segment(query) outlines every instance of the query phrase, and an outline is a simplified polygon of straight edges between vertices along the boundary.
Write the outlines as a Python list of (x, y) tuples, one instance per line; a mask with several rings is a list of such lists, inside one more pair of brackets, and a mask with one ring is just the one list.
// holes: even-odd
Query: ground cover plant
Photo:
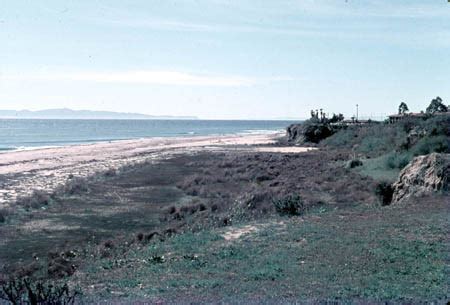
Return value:
[[(175, 302), (208, 302), (220, 300), (235, 303), (256, 303), (269, 300), (273, 302), (293, 302), (297, 300), (364, 300), (372, 302), (393, 301), (402, 302), (445, 301), (448, 296), (448, 284), (446, 280), (446, 234), (448, 230), (447, 216), (448, 208), (443, 198), (423, 198), (427, 203), (427, 209), (423, 208), (422, 202), (409, 202), (407, 206), (392, 206), (384, 208), (364, 206), (325, 210), (318, 209), (310, 212), (301, 217), (283, 217), (274, 215), (268, 218), (236, 224), (232, 227), (216, 228), (177, 235), (163, 242), (156, 241), (140, 249), (128, 252), (124, 257), (89, 261), (81, 272), (72, 279), (75, 283), (86, 283), (93, 301), (114, 295), (130, 301), (143, 300), (171, 300)], [(227, 233), (234, 230), (245, 230), (249, 226), (255, 228), (236, 238), (226, 239)]]
[[(317, 205), (345, 205), (376, 201), (367, 178), (355, 179), (359, 176), (338, 165), (339, 161), (347, 158), (345, 152), (334, 154), (324, 152), (320, 154), (310, 154), (303, 156), (292, 154), (237, 153), (233, 155), (218, 153), (201, 154), (190, 156), (183, 155), (158, 163), (146, 163), (121, 169), (118, 175), (102, 175), (82, 182), (71, 177), (66, 186), (56, 189), (55, 194), (32, 194), (30, 198), (21, 198), (19, 202), (40, 202), (35, 205), (18, 205), (18, 209), (0, 229), (3, 239), (0, 249), (3, 274), (16, 273), (18, 277), (37, 275), (40, 279), (71, 277), (83, 264), (86, 256), (104, 257), (119, 255), (133, 245), (167, 238), (176, 233), (201, 230), (210, 227), (228, 226), (237, 221), (258, 219), (277, 212), (274, 202), (298, 193), (302, 196), (302, 211)], [(341, 193), (343, 184), (349, 184), (347, 193)], [(336, 181), (337, 176), (348, 177)], [(307, 178), (315, 175), (317, 179), (311, 180)], [(122, 244), (129, 245), (121, 249)], [(358, 181), (352, 186), (351, 181)], [(45, 202), (37, 199), (46, 198)]]
[[(241, 219), (253, 219), (277, 212), (273, 202), (295, 194), (302, 194), (303, 210), (318, 204), (343, 205), (377, 201), (370, 187), (371, 180), (340, 166), (339, 161), (347, 158), (345, 152), (334, 154), (324, 153), (303, 155), (285, 154), (238, 153), (234, 155), (215, 153), (176, 157), (157, 164), (149, 163), (123, 168), (120, 174), (113, 176), (101, 176), (75, 185), (84, 185), (81, 191), (73, 192), (71, 178), (66, 186), (58, 189), (55, 194), (47, 194), (39, 197), (51, 198), (51, 202), (18, 212), (7, 224), (0, 227), (0, 231), (4, 237), (0, 252), (3, 262), (11, 269), (29, 264), (35, 265), (54, 260), (52, 251), (55, 247), (76, 248), (81, 244), (97, 245), (102, 241), (119, 236), (129, 240), (139, 235), (145, 240), (157, 238), (186, 230), (197, 230), (210, 226), (224, 226)], [(31, 199), (21, 199), (20, 202), (35, 201), (33, 193)], [(64, 260), (73, 262), (73, 258), (64, 256)], [(346, 192), (342, 192), (343, 185), (348, 185)]]

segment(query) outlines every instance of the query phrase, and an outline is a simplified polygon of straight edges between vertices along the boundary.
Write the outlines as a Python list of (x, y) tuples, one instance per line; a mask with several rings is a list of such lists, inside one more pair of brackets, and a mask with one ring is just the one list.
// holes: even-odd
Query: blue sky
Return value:
[(268, 1), (186, 0), (100, 1), (0, 0), (0, 109), (37, 109), (66, 107), (80, 109), (138, 112), (156, 115), (191, 115), (211, 119), (252, 119), (308, 116), (311, 108), (324, 108), (328, 112), (342, 112), (349, 117), (354, 113), (358, 102), (361, 114), (377, 116), (393, 112), (401, 101), (406, 101), (412, 111), (424, 109), (433, 97), (440, 95), (448, 105), (450, 98), (450, 5), (446, 0), (399, 1), (377, 0), (326, 0)]

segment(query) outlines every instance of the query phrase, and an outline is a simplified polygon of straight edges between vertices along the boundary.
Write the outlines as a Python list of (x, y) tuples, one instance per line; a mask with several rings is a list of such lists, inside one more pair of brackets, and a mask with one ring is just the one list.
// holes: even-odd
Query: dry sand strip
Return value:
[(61, 184), (66, 182), (69, 176), (84, 177), (113, 168), (118, 168), (124, 165), (149, 160), (160, 160), (179, 153), (190, 153), (198, 151), (225, 149), (238, 147), (243, 150), (290, 153), (299, 153), (308, 149), (300, 147), (278, 147), (272, 146), (264, 147), (252, 145), (272, 144), (283, 134), (277, 133), (268, 134), (235, 135), (213, 136), (205, 136), (170, 138), (152, 138), (106, 142), (22, 151), (0, 153), (0, 208), (14, 202), (18, 196), (29, 194), (32, 190), (39, 189), (51, 191)]
[(173, 149), (188, 149), (192, 147), (218, 146), (229, 145), (246, 145), (269, 144), (274, 142), (279, 133), (272, 134), (233, 135), (223, 136), (207, 136), (172, 138), (148, 138), (144, 139), (103, 142), (91, 144), (75, 145), (61, 147), (9, 152), (0, 154), (0, 174), (20, 173), (25, 171), (40, 170), (44, 168), (48, 169), (75, 164), (82, 162), (100, 161), (115, 158), (125, 158), (158, 151)]

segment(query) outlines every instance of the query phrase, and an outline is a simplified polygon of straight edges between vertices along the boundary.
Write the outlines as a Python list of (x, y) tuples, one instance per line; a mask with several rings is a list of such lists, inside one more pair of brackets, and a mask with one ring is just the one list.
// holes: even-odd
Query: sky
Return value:
[(0, 109), (32, 109), (63, 108), (136, 112), (154, 115), (171, 115), (194, 116), (205, 119), (267, 119), (308, 117), (311, 109), (323, 108), (328, 113), (343, 113), (348, 117), (354, 115), (358, 103), (360, 116), (378, 117), (395, 112), (400, 102), (405, 101), (412, 112), (424, 109), (434, 97), (439, 96), (450, 105), (450, 4), (445, 0), (276, 0), (141, 0), (64, 0), (0, 0)]

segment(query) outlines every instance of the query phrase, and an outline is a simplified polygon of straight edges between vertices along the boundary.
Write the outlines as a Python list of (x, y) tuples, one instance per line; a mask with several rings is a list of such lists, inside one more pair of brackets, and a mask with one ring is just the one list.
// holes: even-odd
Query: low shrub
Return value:
[(418, 143), (412, 148), (412, 153), (416, 156), (420, 155), (424, 155), (435, 152), (439, 153), (450, 152), (450, 137), (443, 135), (438, 136), (428, 137), (421, 138)]
[(52, 259), (48, 262), (47, 274), (52, 278), (63, 278), (69, 276), (71, 276), (75, 271), (76, 266), (73, 263), (70, 259), (60, 256), (57, 257)]
[(389, 182), (383, 181), (378, 183), (375, 190), (375, 194), (377, 195), (381, 202), (383, 206), (389, 205), (392, 201), (393, 194), (394, 190), (392, 186)]
[[(185, 214), (194, 214), (198, 212), (204, 211), (206, 210), (206, 206), (204, 204), (200, 203), (201, 204), (194, 204), (182, 206), (179, 211), (180, 213)], [(172, 212), (171, 214), (173, 214)]]
[(266, 181), (274, 180), (273, 179), (273, 177), (269, 175), (261, 174), (263, 175), (258, 175), (255, 179), (256, 182), (259, 183)]
[(1, 224), (6, 222), (6, 218), (11, 214), (11, 211), (7, 209), (0, 209), (0, 224)]
[(42, 304), (74, 304), (81, 296), (81, 291), (77, 290), (71, 290), (67, 283), (63, 284), (49, 283), (44, 283), (40, 281), (34, 281), (28, 278), (22, 279), (12, 279), (4, 283), (0, 287), (0, 299), (14, 304), (29, 304), (33, 305)]
[(398, 127), (402, 129), (405, 133), (409, 133), (410, 132), (415, 128), (424, 124), (424, 119), (420, 118), (411, 117), (407, 117), (397, 123)]
[[(394, 124), (379, 124), (360, 126), (351, 126), (341, 129), (323, 141), (321, 145), (344, 148), (349, 147), (354, 148), (356, 152), (365, 154), (370, 157), (378, 157), (388, 153), (393, 150), (402, 151), (409, 151), (413, 155), (423, 155), (435, 152), (450, 152), (450, 116), (435, 116), (427, 119), (407, 118)], [(400, 159), (394, 167), (399, 168), (402, 163)]]
[(385, 164), (387, 168), (394, 169), (402, 169), (410, 162), (411, 158), (411, 154), (407, 153), (401, 153), (393, 152), (395, 153), (390, 153), (385, 160), (386, 164)]
[(169, 214), (173, 214), (177, 212), (177, 208), (175, 206), (171, 206), (165, 211)]
[(105, 177), (113, 177), (117, 175), (118, 173), (117, 169), (113, 168), (110, 168), (103, 173)]
[(48, 193), (45, 192), (41, 190), (34, 190), (31, 195), (18, 198), (16, 202), (17, 204), (18, 205), (23, 207), (26, 209), (34, 209), (41, 208), (41, 207), (49, 205), (51, 199)]
[(347, 162), (347, 168), (353, 168), (358, 167), (363, 165), (363, 162), (361, 160), (357, 159), (352, 159)]
[(442, 135), (446, 136), (450, 136), (450, 116), (446, 115), (448, 116), (438, 116), (428, 119), (423, 125), (426, 131), (426, 134), (430, 136), (438, 136)]
[(394, 148), (399, 147), (404, 140), (407, 134), (402, 128), (393, 124), (371, 124), (363, 126), (350, 126), (347, 128), (343, 128), (330, 137), (323, 141), (323, 145), (334, 147), (345, 148), (354, 147), (356, 152), (365, 154), (366, 156), (373, 157), (378, 157), (390, 151)]
[(369, 154), (374, 151), (385, 145), (386, 140), (382, 138), (376, 137), (368, 137), (362, 139), (360, 144), (358, 147), (358, 151), (365, 154)]
[(217, 204), (212, 204), (210, 208), (211, 212), (213, 213), (218, 211), (219, 207)]
[(243, 195), (241, 200), (244, 206), (249, 209), (252, 210), (258, 209), (262, 207), (266, 201), (270, 203), (270, 200), (273, 196), (274, 195), (266, 191), (262, 191), (258, 189), (256, 190), (250, 190), (245, 194)]
[(108, 240), (104, 242), (103, 245), (106, 249), (107, 248), (111, 249), (115, 247), (114, 241), (110, 240)]
[(80, 178), (73, 178), (75, 179), (71, 179), (66, 185), (66, 191), (70, 194), (77, 194), (81, 193), (86, 192), (89, 190), (88, 186), (88, 182), (86, 179)]
[(69, 179), (65, 185), (59, 187), (55, 192), (56, 195), (64, 196), (65, 195), (71, 195), (80, 194), (88, 191), (89, 189), (88, 184), (88, 180), (85, 178), (74, 177), (76, 178)]
[(166, 260), (164, 256), (162, 255), (152, 255), (152, 256), (148, 258), (148, 261), (153, 264), (161, 264), (165, 262)]
[(273, 200), (273, 203), (277, 212), (282, 215), (291, 215), (293, 216), (302, 214), (304, 210), (304, 203), (302, 199), (299, 195), (290, 195), (280, 199)]
[(155, 238), (159, 236), (161, 236), (161, 234), (159, 232), (155, 231), (154, 231), (150, 233), (144, 236), (144, 237), (146, 241), (150, 241)]
[(343, 128), (330, 137), (324, 140), (323, 144), (327, 146), (340, 147), (345, 147), (352, 146), (352, 145), (355, 140), (354, 140), (357, 135), (357, 129), (354, 127), (349, 127), (347, 128)]

